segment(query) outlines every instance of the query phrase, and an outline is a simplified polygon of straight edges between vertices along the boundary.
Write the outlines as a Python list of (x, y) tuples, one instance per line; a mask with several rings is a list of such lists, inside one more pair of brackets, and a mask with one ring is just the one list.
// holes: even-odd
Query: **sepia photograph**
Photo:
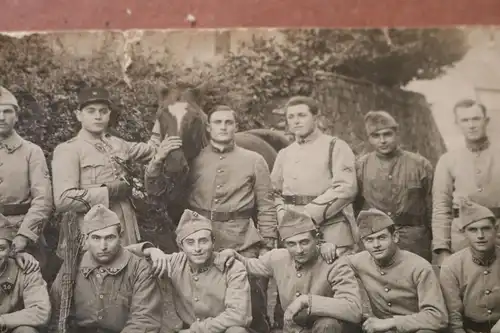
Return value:
[(327, 333), (500, 333), (500, 204), (500, 134), (494, 130), (500, 123), (500, 28), (493, 26), (452, 26), (437, 28), (278, 29), (274, 28), (134, 30), (90, 30), (0, 33), (0, 317), (0, 332), (41, 333)]

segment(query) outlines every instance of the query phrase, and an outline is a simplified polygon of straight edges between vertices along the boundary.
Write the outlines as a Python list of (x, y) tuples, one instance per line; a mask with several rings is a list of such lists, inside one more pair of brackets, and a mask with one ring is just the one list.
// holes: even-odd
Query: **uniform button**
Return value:
[(487, 271), (486, 269), (484, 272), (484, 275), (488, 275), (489, 273), (488, 269)]
[(300, 292), (296, 292), (295, 296), (298, 297), (302, 294)]
[(390, 308), (392, 305), (392, 303), (391, 302), (387, 302), (387, 304)]
[(391, 290), (388, 288), (383, 289), (386, 291), (384, 292), (389, 292)]
[(222, 171), (223, 170), (219, 169), (218, 168), (217, 173), (221, 173)]
[(297, 273), (297, 277), (301, 278), (300, 277), (303, 275), (301, 273)]
[(98, 319), (101, 320), (104, 318), (101, 316), (99, 316)]
[(381, 275), (385, 275), (385, 272), (381, 271), (380, 272)]
[(96, 275), (99, 279), (101, 276), (101, 274), (97, 273)]
[(392, 175), (389, 175), (388, 178), (391, 179), (392, 179)]
[(199, 323), (200, 319), (201, 318), (196, 318), (196, 322), (197, 320)]
[(99, 294), (99, 298), (102, 299), (105, 297), (101, 294), (100, 296)]
[(492, 310), (490, 309), (489, 308), (487, 312), (489, 313), (487, 314), (492, 314)]
[(195, 302), (198, 302), (200, 300), (198, 299), (200, 298), (196, 297), (194, 298)]
[(196, 281), (198, 281), (198, 277), (195, 276), (193, 279)]
[(217, 187), (219, 190), (222, 186), (223, 185), (217, 185)]
[(101, 268), (100, 271), (102, 273), (104, 273), (104, 269)]
[(220, 156), (220, 160), (223, 160), (224, 158), (224, 156)]
[(215, 199), (214, 201), (215, 203), (219, 203), (219, 199)]
[(479, 187), (478, 192), (482, 192), (483, 190), (484, 189), (480, 188)]
[(489, 295), (491, 292), (492, 291), (487, 289), (485, 292), (486, 295)]
[(391, 216), (393, 214), (390, 212), (388, 212), (387, 215)]

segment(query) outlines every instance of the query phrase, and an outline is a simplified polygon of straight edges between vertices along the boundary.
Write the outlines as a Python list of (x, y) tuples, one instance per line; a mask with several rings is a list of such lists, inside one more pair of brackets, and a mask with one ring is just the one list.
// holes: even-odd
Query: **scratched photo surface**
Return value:
[[(452, 27), (412, 29), (246, 29), (87, 31), (33, 33), (0, 31), (0, 205), (2, 226), (14, 227), (13, 256), (26, 250), (38, 260), (48, 290), (60, 295), (49, 319), (47, 313), (28, 315), (39, 332), (50, 326), (51, 332), (146, 332), (156, 332), (153, 313), (161, 312), (161, 332), (225, 332), (224, 320), (208, 322), (199, 316), (211, 317), (225, 308), (205, 298), (228, 296), (219, 275), (210, 276), (198, 289), (187, 280), (193, 271), (189, 247), (179, 248), (177, 235), (205, 229), (189, 229), (212, 219), (213, 250), (233, 249), (246, 257), (256, 257), (271, 249), (284, 246), (278, 236), (278, 222), (286, 221), (289, 206), (295, 206), (315, 223), (330, 222), (319, 227), (322, 240), (337, 245), (336, 256), (362, 251), (364, 230), (356, 218), (362, 209), (377, 208), (393, 220), (399, 231), (399, 246), (430, 261), (436, 271), (441, 267), (444, 252), (456, 252), (465, 246), (454, 227), (462, 197), (475, 197), (496, 215), (500, 210), (500, 154), (478, 157), (500, 138), (500, 27)], [(276, 279), (289, 268), (284, 262), (280, 274), (260, 279), (252, 277), (231, 291), (238, 309), (250, 307), (253, 318), (240, 318), (235, 326), (249, 326), (248, 332), (300, 332), (293, 325), (282, 330), (284, 315), (279, 302), (290, 303), (304, 292), (287, 290), (277, 299)], [(149, 242), (166, 253), (186, 252), (164, 260), (166, 273), (159, 286), (145, 283), (156, 256), (144, 261), (147, 246), (140, 242)], [(480, 105), (490, 119), (485, 131), (456, 121), (456, 104), (462, 100), (464, 109)], [(99, 238), (110, 240), (101, 231), (120, 222), (119, 244), (99, 251)], [(238, 121), (221, 131), (210, 126), (213, 111)], [(231, 144), (220, 151), (214, 136), (231, 136)], [(82, 130), (82, 125), (106, 134), (102, 140)], [(252, 302), (239, 298), (244, 288), (252, 289)], [(108, 255), (115, 258), (103, 266), (91, 254), (94, 248), (104, 263)], [(0, 312), (0, 327), (14, 328), (11, 323)], [(477, 134), (482, 145), (471, 147), (470, 138)], [(473, 162), (457, 152), (474, 151)], [(151, 314), (130, 314), (135, 306)], [(298, 118), (310, 114), (313, 124)], [(10, 296), (11, 284), (0, 286)], [(5, 107), (17, 103), (13, 114)], [(242, 277), (233, 272), (232, 283)], [(500, 298), (496, 303), (500, 320)], [(305, 228), (301, 221), (294, 229)], [(188, 208), (194, 215), (183, 215)], [(311, 326), (312, 332), (324, 332)]]

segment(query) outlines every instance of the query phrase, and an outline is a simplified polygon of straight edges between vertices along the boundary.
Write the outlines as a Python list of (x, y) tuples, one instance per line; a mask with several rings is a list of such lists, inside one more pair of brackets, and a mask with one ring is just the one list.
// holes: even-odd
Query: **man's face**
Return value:
[(489, 219), (485, 219), (472, 223), (465, 227), (464, 233), (470, 244), (472, 248), (479, 252), (486, 252), (491, 250), (494, 248), (496, 243), (497, 227), (495, 223)]
[(83, 129), (91, 133), (96, 134), (100, 134), (104, 132), (108, 127), (110, 119), (111, 111), (108, 104), (104, 103), (92, 103), (87, 105), (80, 110), (76, 110), (76, 115), (78, 120), (81, 124)]
[(192, 233), (182, 240), (181, 247), (183, 251), (187, 256), (189, 261), (193, 264), (199, 266), (203, 265), (212, 257), (214, 245), (213, 243), (212, 234), (210, 230), (199, 230), (199, 231)]
[(286, 119), (289, 130), (291, 132), (295, 135), (300, 137), (304, 137), (310, 134), (315, 128), (317, 123), (316, 118), (310, 111), (309, 106), (305, 104), (301, 104), (288, 107), (286, 111)]
[(0, 136), (5, 136), (3, 137), (9, 136), (12, 132), (18, 120), (17, 112), (16, 111), (14, 106), (10, 105), (0, 105)]
[(288, 238), (284, 240), (284, 244), (291, 256), (297, 263), (302, 264), (307, 263), (315, 257), (317, 253), (317, 240), (313, 236), (311, 232), (306, 232)]
[(212, 141), (219, 143), (226, 144), (231, 143), (234, 139), (237, 128), (235, 116), (234, 111), (226, 110), (222, 111), (217, 111), (211, 114), (209, 123), (207, 127), (208, 132)]
[(397, 248), (397, 243), (399, 240), (399, 235), (396, 230), (392, 235), (387, 228), (385, 229), (367, 236), (362, 239), (365, 249), (371, 254), (373, 258), (379, 261), (387, 260), (393, 256)]
[(10, 249), (11, 249), (11, 245), (9, 241), (5, 239), (0, 239), (0, 266), (4, 266), (2, 265), (8, 260)]
[(487, 126), (489, 122), (489, 118), (485, 116), (479, 106), (475, 105), (475, 106), (467, 108), (456, 108), (456, 122), (458, 126), (467, 140), (473, 142), (479, 140), (483, 138), (487, 135)]
[(398, 146), (398, 137), (397, 132), (393, 129), (383, 129), (372, 133), (369, 137), (369, 142), (378, 153), (384, 155), (392, 153)]
[(89, 234), (87, 240), (88, 250), (96, 261), (101, 264), (109, 264), (114, 260), (118, 253), (121, 248), (120, 234), (117, 226), (111, 226), (109, 227), (95, 231)]

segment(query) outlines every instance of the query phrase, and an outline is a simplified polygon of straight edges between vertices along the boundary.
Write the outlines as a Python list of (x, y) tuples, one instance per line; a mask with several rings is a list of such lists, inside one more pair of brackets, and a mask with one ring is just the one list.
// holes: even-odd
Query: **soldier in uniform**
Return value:
[[(162, 310), (161, 290), (154, 276), (150, 266), (145, 259), (139, 257), (122, 247), (122, 238), (121, 222), (118, 215), (101, 204), (92, 207), (85, 215), (82, 232), (85, 234), (87, 251), (83, 254), (74, 283), (74, 291), (72, 313), (70, 320), (76, 333), (160, 333)], [(51, 292), (55, 310), (59, 307), (61, 300), (61, 285), (56, 279)], [(56, 310), (53, 315), (58, 315)]]
[[(115, 117), (108, 91), (100, 88), (90, 88), (82, 90), (79, 94), (79, 108), (75, 113), (78, 120), (81, 124), (81, 129), (75, 137), (66, 142), (59, 144), (54, 151), (52, 164), (54, 197), (56, 210), (60, 212), (74, 211), (79, 214), (80, 230), (84, 215), (93, 205), (102, 204), (116, 213), (121, 221), (123, 245), (134, 244), (140, 240), (139, 230), (133, 205), (130, 198), (132, 191), (130, 182), (123, 164), (129, 161), (138, 162), (148, 162), (154, 155), (159, 144), (159, 139), (154, 134), (148, 143), (138, 143), (125, 141), (108, 133), (108, 128), (111, 117)], [(60, 239), (59, 246), (60, 250), (65, 249), (65, 239)]]
[(437, 255), (436, 261), (439, 266), (445, 257), (468, 246), (465, 236), (459, 230), (459, 203), (461, 199), (467, 197), (489, 208), (496, 216), (500, 216), (500, 149), (497, 145), (489, 141), (487, 134), (487, 127), (490, 121), (485, 106), (473, 100), (462, 100), (455, 105), (454, 109), (455, 121), (465, 137), (466, 147), (446, 152), (437, 163), (434, 179), (433, 190), (433, 216), (432, 220), (433, 250)]
[(356, 196), (357, 188), (357, 183), (355, 171), (355, 158), (353, 152), (345, 141), (322, 133), (318, 126), (319, 105), (312, 98), (299, 96), (290, 99), (285, 107), (287, 124), (290, 131), (294, 133), (296, 139), (294, 143), (279, 151), (271, 176), (275, 196), (278, 224), (282, 222), (286, 207), (293, 207), (307, 211), (322, 234), (324, 240), (336, 245), (340, 255), (353, 250), (357, 241), (357, 229), (351, 204)]
[(155, 271), (161, 278), (165, 272), (173, 284), (174, 301), (177, 313), (183, 323), (183, 327), (180, 333), (243, 333), (252, 331), (248, 327), (252, 319), (250, 286), (245, 268), (240, 262), (236, 262), (230, 266), (226, 266), (224, 262), (218, 259), (219, 255), (214, 249), (214, 239), (211, 221), (195, 212), (186, 209), (181, 218), (176, 231), (178, 244), (182, 251), (168, 255), (146, 243), (131, 245), (126, 247), (136, 253), (148, 256), (152, 261)]
[(388, 215), (374, 208), (359, 212), (358, 221), (361, 239), (366, 250), (347, 257), (348, 262), (354, 270), (368, 298), (365, 303), (369, 305), (363, 316), (365, 320), (363, 324), (363, 330), (368, 333), (391, 332), (417, 332), (421, 333), (439, 331), (447, 327), (448, 321), (448, 314), (438, 279), (430, 263), (416, 254), (398, 248), (399, 235), (394, 222)]
[(498, 286), (500, 282), (500, 247), (496, 246), (496, 235), (498, 231), (498, 226), (495, 215), (487, 208), (470, 201), (463, 201), (460, 207), (460, 227), (470, 246), (455, 253), (444, 260), (440, 273), (440, 279), (449, 313), (451, 333), (496, 333), (500, 332), (500, 290)]
[[(13, 259), (9, 257), (16, 234), (14, 229), (7, 227), (0, 227), (0, 295), (0, 332), (19, 333), (36, 333), (47, 324), (50, 316), (51, 306), (46, 284), (37, 266), (28, 267), (24, 269)], [(0, 214), (0, 222), (6, 222), (7, 218)], [(28, 254), (19, 254), (30, 256), (31, 260), (37, 262)]]
[[(276, 228), (276, 213), (273, 207), (271, 184), (269, 170), (264, 158), (259, 154), (237, 146), (234, 141), (237, 124), (236, 112), (227, 106), (219, 105), (209, 112), (207, 129), (210, 137), (210, 144), (201, 151), (194, 161), (191, 167), (188, 192), (188, 204), (190, 209), (211, 220), (215, 242), (215, 249), (231, 248), (248, 257), (256, 257), (261, 253), (276, 246), (277, 233)], [(251, 327), (259, 332), (265, 333), (269, 331), (266, 312), (266, 296), (264, 282), (251, 277), (253, 323)], [(170, 151), (161, 149), (146, 170), (146, 177), (152, 179), (162, 174), (162, 162)], [(171, 139), (171, 147), (178, 147), (179, 138)], [(258, 230), (255, 226), (253, 216), (257, 217)]]
[(44, 247), (44, 242), (42, 233), (52, 211), (52, 188), (48, 169), (44, 153), (40, 147), (20, 137), (14, 129), (18, 119), (19, 105), (13, 94), (3, 87), (0, 87), (0, 213), (7, 217), (5, 224), (16, 228), (17, 232), (12, 244), (14, 251), (29, 251), (40, 261), (43, 268), (46, 261)]
[(370, 144), (374, 147), (375, 151), (360, 157), (357, 162), (356, 167), (359, 189), (358, 196), (355, 202), (355, 211), (359, 212), (361, 209), (376, 208), (383, 211), (393, 219), (399, 234), (399, 248), (418, 254), (430, 262), (432, 260), (431, 245), (432, 187), (433, 170), (431, 163), (420, 155), (403, 150), (400, 146), (398, 124), (392, 116), (384, 111), (370, 111), (365, 116), (365, 126)]
[[(235, 257), (244, 264), (249, 274), (275, 279), (277, 284), (278, 292), (283, 309), (286, 309), (284, 316), (284, 332), (308, 332), (315, 333), (354, 332), (361, 319), (361, 303), (359, 287), (353, 271), (347, 264), (344, 257), (333, 262), (325, 260), (321, 254), (315, 225), (306, 211), (288, 207), (285, 211), (279, 229), (280, 237), (283, 241), (285, 248), (272, 250), (258, 258), (246, 258), (235, 251), (227, 249), (221, 252), (221, 257), (224, 261), (229, 257)], [(335, 255), (334, 246), (330, 254)]]

